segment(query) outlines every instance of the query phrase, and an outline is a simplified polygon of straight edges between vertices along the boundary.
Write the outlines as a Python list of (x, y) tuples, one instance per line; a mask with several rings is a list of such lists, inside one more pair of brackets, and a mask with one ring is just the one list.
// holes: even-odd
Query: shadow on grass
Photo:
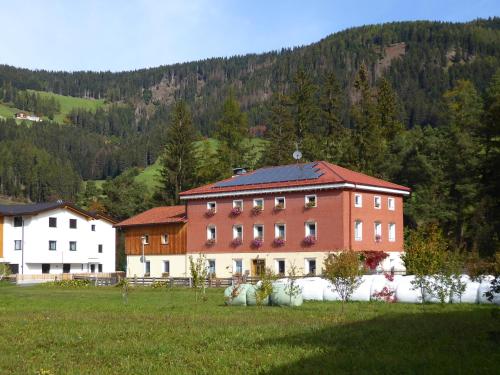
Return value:
[[(500, 317), (496, 308), (473, 308), (469, 311), (447, 311), (446, 307), (440, 311), (435, 308), (431, 311), (407, 314), (392, 314), (369, 320), (353, 322), (347, 322), (320, 330), (314, 330), (302, 335), (280, 337), (260, 343), (270, 349), (277, 346), (286, 347), (288, 352), (297, 354), (304, 353), (303, 359), (285, 364), (277, 365), (264, 374), (335, 374), (342, 373), (397, 374), (462, 373), (466, 374), (489, 373), (498, 373), (500, 362)], [(286, 358), (279, 358), (278, 363), (286, 362)]]

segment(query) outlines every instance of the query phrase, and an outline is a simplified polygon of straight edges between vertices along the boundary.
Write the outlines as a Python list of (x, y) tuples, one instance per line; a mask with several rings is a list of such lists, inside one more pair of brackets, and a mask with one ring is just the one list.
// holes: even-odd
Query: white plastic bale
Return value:
[[(428, 291), (424, 291), (424, 301), (428, 303), (441, 303), (440, 298), (439, 300), (438, 296), (433, 293), (429, 293)], [(436, 278), (433, 276), (428, 276), (428, 279), (427, 279), (430, 283), (434, 283), (436, 282)], [(449, 303), (450, 301), (450, 297), (448, 296), (446, 296), (444, 300), (444, 303)]]
[(339, 295), (335, 290), (333, 284), (325, 279), (325, 285), (323, 289), (323, 300), (326, 301), (340, 301), (341, 299)]
[(307, 278), (297, 279), (297, 285), (301, 287), (302, 291), (302, 295), (304, 300), (308, 300), (323, 301), (323, 290), (327, 282), (323, 279), (319, 277), (309, 277)]
[(472, 281), (468, 275), (461, 275), (461, 281), (466, 284), (465, 292), (460, 296), (456, 293), (452, 295), (452, 303), (479, 303), (479, 298), (478, 300), (479, 292), (480, 282)]
[(370, 296), (371, 300), (379, 300), (380, 298), (373, 297), (375, 294), (380, 293), (386, 286), (389, 290), (394, 291), (394, 295), (397, 288), (398, 283), (402, 278), (402, 276), (398, 275), (393, 276), (393, 281), (388, 280), (384, 275), (374, 275), (373, 280), (371, 286)]
[(350, 300), (355, 301), (370, 301), (371, 294), (371, 286), (373, 279), (375, 275), (365, 275), (363, 276), (362, 276), (360, 285), (356, 288), (354, 292), (350, 298)]
[(224, 292), (225, 302), (227, 305), (240, 306), (245, 306), (246, 304), (246, 295), (247, 289), (252, 285), (248, 284), (242, 284), (238, 286), (238, 290), (237, 294), (233, 299), (232, 295), (233, 291), (236, 286), (230, 286), (226, 288)]
[(489, 301), (485, 295), (486, 292), (490, 291), (491, 285), (491, 281), (495, 278), (492, 276), (486, 276), (481, 282), (478, 292), (478, 297), (479, 303), (484, 304), (488, 304), (492, 303), (495, 304), (500, 305), (500, 293), (495, 293), (492, 301)]
[(412, 276), (404, 276), (400, 278), (396, 288), (396, 299), (398, 302), (409, 303), (421, 303), (421, 294), (419, 288), (415, 289), (411, 282), (415, 280), (415, 276), (411, 275)]

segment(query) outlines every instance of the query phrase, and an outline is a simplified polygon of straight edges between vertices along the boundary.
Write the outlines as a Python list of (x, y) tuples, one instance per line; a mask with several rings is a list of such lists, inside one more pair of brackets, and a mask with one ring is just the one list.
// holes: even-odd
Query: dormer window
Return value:
[(354, 197), (354, 206), (357, 207), (362, 207), (362, 195), (360, 194), (355, 194)]
[(376, 209), (380, 209), (381, 207), (381, 197), (379, 196), (375, 196), (374, 199), (374, 208)]
[(306, 195), (305, 198), (305, 206), (306, 208), (310, 208), (317, 207), (317, 196), (315, 195)]

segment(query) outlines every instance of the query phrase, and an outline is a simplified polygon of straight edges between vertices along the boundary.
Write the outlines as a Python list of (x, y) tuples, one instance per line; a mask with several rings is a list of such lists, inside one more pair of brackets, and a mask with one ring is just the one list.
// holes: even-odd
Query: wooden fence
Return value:
[[(127, 279), (132, 286), (151, 286), (154, 282), (163, 283), (171, 287), (192, 287), (192, 278), (188, 277), (157, 278), (153, 277), (131, 277)], [(205, 279), (205, 287), (227, 287), (235, 284), (244, 282), (245, 283), (256, 284), (260, 279), (256, 277), (247, 277), (239, 278), (235, 277), (233, 278), (209, 278)]]

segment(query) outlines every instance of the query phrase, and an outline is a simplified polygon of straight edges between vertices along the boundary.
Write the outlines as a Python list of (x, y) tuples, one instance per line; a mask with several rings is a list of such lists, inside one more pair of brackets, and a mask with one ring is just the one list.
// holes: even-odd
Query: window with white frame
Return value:
[(163, 233), (165, 234), (161, 234), (161, 243), (162, 245), (166, 245), (169, 244), (169, 234), (167, 233)]
[[(145, 264), (145, 272), (146, 274), (150, 274), (151, 270), (151, 265), (150, 261), (146, 261)], [(100, 263), (98, 266), (98, 272), (102, 272), (102, 266)]]
[(389, 197), (388, 200), (388, 209), (394, 211), (395, 209), (395, 199), (391, 197)]
[(263, 239), (264, 237), (264, 226), (261, 224), (255, 224), (253, 230), (254, 228), (254, 239)]
[(143, 234), (142, 237), (142, 241), (144, 245), (148, 245), (149, 243), (149, 235), (147, 234)]
[(379, 222), (375, 222), (374, 225), (374, 239), (376, 242), (380, 242), (382, 239), (382, 224)]
[(22, 250), (22, 240), (14, 240), (14, 250)]
[(216, 240), (216, 226), (212, 225), (211, 225), (207, 227), (207, 240)]
[(275, 200), (275, 208), (279, 209), (283, 209), (286, 208), (286, 204), (285, 197), (276, 197)]
[(305, 225), (305, 235), (306, 237), (309, 236), (316, 238), (317, 236), (317, 227), (316, 222), (306, 222)]
[(54, 251), (57, 249), (57, 242), (54, 240), (49, 240), (49, 250)]
[(163, 272), (166, 273), (170, 273), (170, 262), (168, 261), (163, 261)]
[(255, 198), (257, 199), (253, 199), (253, 207), (260, 207), (262, 210), (264, 207), (264, 199), (262, 198)]
[(285, 224), (279, 223), (280, 224), (275, 224), (275, 238), (287, 239), (286, 238), (286, 228)]
[(284, 275), (286, 271), (285, 262), (285, 260), (283, 259), (276, 259), (275, 261), (276, 273), (280, 275)]
[(72, 251), (76, 251), (77, 249), (77, 242), (75, 241), (70, 241), (69, 244), (69, 250)]
[(396, 228), (394, 223), (390, 223), (388, 226), (388, 240), (391, 242), (395, 242), (396, 238), (396, 231), (395, 233)]
[(362, 195), (360, 194), (355, 194), (354, 199), (354, 206), (357, 207), (362, 207)]
[(233, 208), (240, 208), (238, 209), (243, 210), (243, 200), (233, 200)]
[(379, 196), (374, 196), (374, 208), (376, 209), (380, 209), (381, 207), (381, 197)]
[(362, 221), (360, 220), (356, 220), (354, 223), (354, 235), (355, 241), (361, 241), (362, 239)]
[(243, 273), (242, 259), (234, 259), (233, 264), (233, 272), (236, 274), (242, 275)]
[(305, 268), (306, 274), (311, 275), (316, 275), (316, 259), (314, 258), (308, 258), (310, 259), (305, 259)]
[(243, 226), (241, 225), (234, 225), (233, 228), (233, 239), (243, 239)]
[(213, 202), (207, 202), (207, 210), (213, 210), (215, 213), (216, 209), (216, 202), (212, 201)]
[(305, 198), (305, 206), (309, 208), (316, 207), (317, 207), (317, 195), (313, 194), (315, 195), (306, 195)]
[(216, 264), (215, 259), (209, 259), (208, 261), (208, 265), (207, 270), (210, 276), (216, 274)]

